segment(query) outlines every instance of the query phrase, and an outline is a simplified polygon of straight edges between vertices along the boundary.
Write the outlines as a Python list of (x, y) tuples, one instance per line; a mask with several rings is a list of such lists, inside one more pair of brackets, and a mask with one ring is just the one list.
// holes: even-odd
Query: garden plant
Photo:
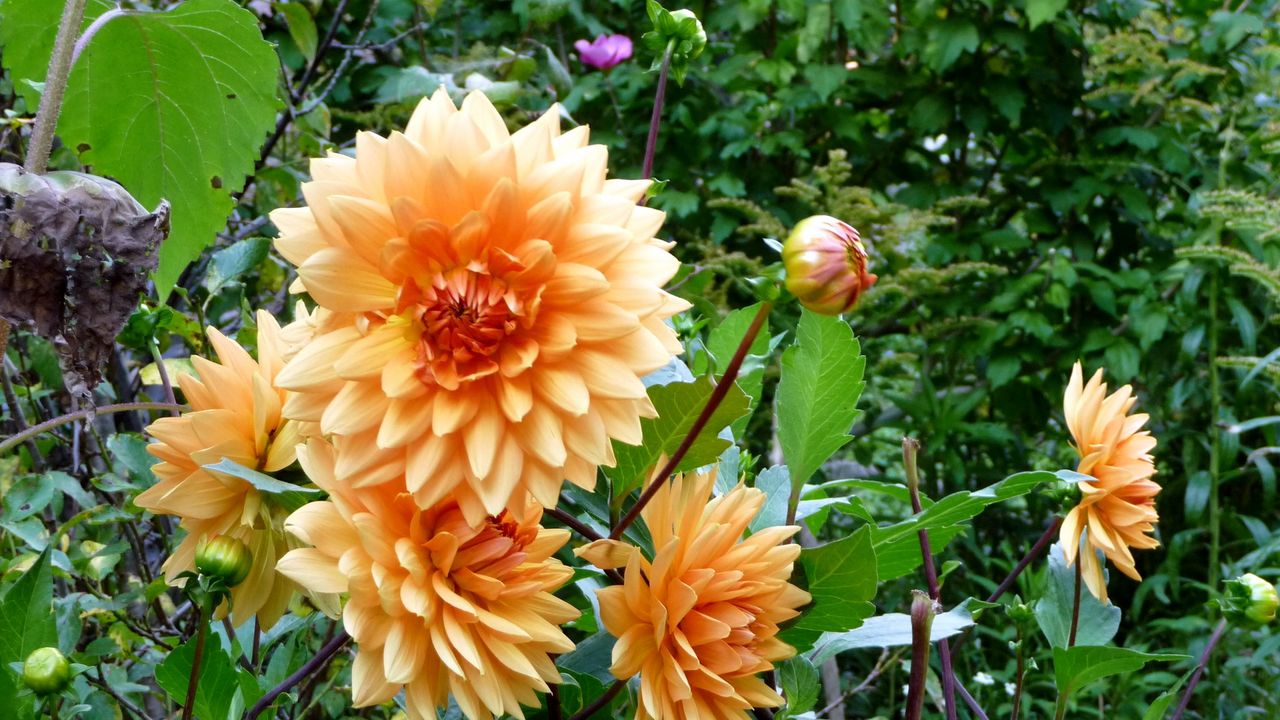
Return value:
[(1280, 718), (1280, 525), (1275, 460), (1280, 453), (1280, 33), (1278, 0), (742, 0), (665, 7), (655, 0), (0, 0), (0, 718), (251, 720), (258, 718), (838, 720), (849, 718)]

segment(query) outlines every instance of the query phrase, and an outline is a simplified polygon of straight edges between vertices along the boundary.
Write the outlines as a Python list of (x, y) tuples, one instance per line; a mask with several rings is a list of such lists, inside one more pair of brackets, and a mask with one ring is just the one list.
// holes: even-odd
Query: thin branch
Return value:
[(108, 414), (138, 410), (177, 410), (184, 411), (190, 408), (185, 405), (176, 405), (168, 403), (146, 402), (135, 402), (114, 404), (79, 410), (56, 417), (11, 436), (0, 442), (0, 455), (29, 438), (44, 433), (64, 424), (102, 414)]
[(665, 98), (665, 94), (674, 47), (674, 40), (669, 42), (664, 52), (651, 117), (643, 161), (642, 177), (647, 179), (652, 177), (653, 166), (657, 140)]
[(1227, 620), (1224, 618), (1219, 621), (1211, 635), (1200, 657), (1196, 668), (1188, 682), (1187, 686), (1173, 715), (1171, 720), (1181, 720), (1183, 714), (1188, 706), (1195, 689), (1207, 667), (1210, 656), (1227, 628)]
[(608, 705), (621, 691), (625, 685), (625, 681), (620, 680), (616, 680), (603, 694), (594, 701), (573, 716), (570, 720), (587, 720), (600, 710)]
[(311, 674), (322, 671), (328, 663), (351, 638), (345, 630), (340, 630), (330, 641), (324, 645), (314, 657), (262, 697), (245, 713), (244, 720), (253, 720), (273, 703), (277, 697)]
[[(22, 407), (20, 405), (10, 378), (7, 366), (0, 367), (0, 380), (2, 380), (4, 397), (19, 434), (25, 433), (29, 430)], [(32, 436), (28, 436), (25, 441), (28, 451), (31, 456), (33, 468), (38, 472), (43, 470), (44, 463), (42, 458)]]
[(555, 519), (562, 524), (576, 532), (584, 538), (590, 541), (594, 541), (604, 539), (601, 535), (588, 525), (574, 517), (565, 511), (559, 508), (545, 508), (543, 513)]

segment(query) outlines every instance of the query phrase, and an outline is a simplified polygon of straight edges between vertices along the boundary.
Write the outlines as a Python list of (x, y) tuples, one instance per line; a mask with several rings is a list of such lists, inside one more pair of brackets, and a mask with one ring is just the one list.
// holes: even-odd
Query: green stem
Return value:
[[(1082, 559), (1078, 557), (1075, 564), (1075, 577), (1072, 616), (1067, 647), (1070, 648), (1075, 646), (1077, 637), (1081, 600), (1082, 572)], [(1085, 550), (1092, 552), (1092, 550), (1086, 546)]]
[(26, 159), (25, 170), (37, 174), (43, 174), (46, 170), (70, 70), (75, 42), (84, 14), (86, 0), (66, 0), (57, 33)]
[(132, 403), (121, 403), (79, 410), (56, 417), (11, 436), (0, 442), (0, 455), (28, 439), (65, 424), (97, 415), (101, 415), (138, 410), (172, 410), (183, 411), (190, 409), (185, 405), (178, 405), (167, 403), (145, 402), (136, 402)]
[(1214, 266), (1211, 270), (1208, 304), (1209, 328), (1208, 372), (1211, 398), (1209, 431), (1211, 443), (1209, 460), (1210, 488), (1208, 502), (1210, 540), (1208, 568), (1208, 586), (1216, 589), (1219, 579), (1220, 523), (1219, 488), (1221, 480), (1220, 463), (1220, 433), (1219, 422), (1222, 399), (1220, 381), (1217, 365), (1219, 338), (1218, 307), (1219, 281), (1218, 269)]

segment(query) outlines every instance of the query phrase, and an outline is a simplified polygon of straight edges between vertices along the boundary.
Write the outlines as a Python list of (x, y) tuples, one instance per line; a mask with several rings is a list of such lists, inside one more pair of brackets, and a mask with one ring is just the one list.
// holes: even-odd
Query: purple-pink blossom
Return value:
[(576, 41), (574, 46), (579, 55), (581, 62), (585, 65), (602, 70), (608, 70), (631, 57), (633, 49), (632, 40), (627, 36), (619, 34), (612, 35), (599, 35), (592, 43), (584, 39)]

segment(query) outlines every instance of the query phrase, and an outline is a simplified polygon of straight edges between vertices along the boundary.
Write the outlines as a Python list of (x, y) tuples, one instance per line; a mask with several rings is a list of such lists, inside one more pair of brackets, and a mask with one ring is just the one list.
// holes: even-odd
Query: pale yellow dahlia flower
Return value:
[(472, 523), (508, 508), (521, 513), (526, 489), (544, 506), (555, 505), (563, 479), (591, 488), (599, 465), (614, 463), (610, 439), (640, 443), (640, 418), (654, 414), (640, 377), (662, 366), (682, 348), (664, 321), (688, 305), (660, 289), (679, 268), (666, 243), (654, 239), (664, 214), (638, 205), (649, 181), (606, 180), (607, 150), (588, 143), (587, 127), (560, 134), (558, 107), (513, 134), (482, 93), (470, 94), (458, 110), (443, 90), (419, 105), (402, 135), (358, 134), (355, 155), (312, 160), (313, 181), (302, 186), (308, 207), (276, 210), (270, 217), (282, 233), (275, 245), (298, 269), (300, 284), (321, 307), (347, 319), (310, 342), (282, 374), (280, 384), (299, 393), (286, 406), (287, 416), (320, 422), (324, 433), (335, 436), (338, 478), (364, 487), (403, 476), (421, 508), (454, 497)]
[(314, 593), (350, 593), (342, 615), (344, 627), (358, 644), (352, 679), (353, 703), (359, 707), (387, 702), (403, 687), (410, 719), (435, 719), (435, 708), (446, 706), (449, 694), (470, 720), (508, 714), (522, 719), (521, 705), (538, 706), (540, 693), (561, 679), (550, 653), (564, 653), (575, 647), (559, 627), (580, 615), (574, 607), (550, 594), (571, 578), (573, 571), (552, 556), (568, 540), (568, 531), (540, 527), (541, 507), (531, 501), (517, 514), (504, 510), (473, 525), (466, 520), (455, 501), (447, 499), (428, 509), (419, 508), (400, 482), (356, 489), (335, 477), (335, 454), (330, 444), (315, 438), (298, 451), (304, 468), (315, 483), (330, 493), (330, 501), (309, 503), (290, 515), (285, 528), (312, 547), (292, 550), (279, 561), (278, 569)]
[(275, 571), (276, 562), (293, 544), (282, 528), (288, 511), (243, 479), (202, 468), (226, 459), (267, 474), (281, 470), (295, 462), (295, 446), (300, 442), (302, 425), (281, 415), (286, 393), (273, 385), (282, 366), (280, 328), (268, 312), (258, 311), (258, 360), (211, 326), (207, 336), (221, 363), (191, 357), (198, 377), (182, 374), (175, 379), (192, 409), (180, 416), (157, 419), (146, 430), (155, 440), (147, 450), (161, 461), (151, 469), (159, 482), (135, 497), (136, 506), (155, 513), (177, 516), (186, 535), (164, 566), (168, 580), (193, 568), (196, 549), (201, 540), (228, 534), (244, 542), (253, 553), (253, 568), (246, 580), (231, 590), (231, 617), (236, 626), (255, 615), (264, 629), (272, 626), (286, 610), (296, 586)]
[(624, 681), (639, 672), (641, 685), (636, 718), (667, 720), (712, 720), (750, 717), (751, 707), (779, 707), (783, 699), (758, 675), (795, 654), (795, 649), (777, 637), (779, 624), (797, 616), (811, 596), (788, 581), (801, 547), (784, 541), (800, 529), (794, 526), (766, 528), (743, 539), (743, 533), (766, 501), (763, 491), (739, 486), (722, 497), (711, 499), (714, 473), (673, 477), (642, 511), (657, 553), (650, 562), (639, 550), (614, 540), (598, 541), (576, 551), (585, 559), (605, 569), (625, 566), (625, 583), (598, 591), (601, 618), (607, 630), (616, 637), (611, 672)]
[[(1068, 513), (1061, 527), (1060, 540), (1069, 566), (1080, 556), (1082, 576), (1093, 595), (1102, 600), (1108, 599), (1105, 578), (1096, 551), (1100, 550), (1122, 572), (1135, 580), (1141, 580), (1129, 548), (1151, 549), (1159, 546), (1159, 542), (1149, 535), (1158, 520), (1154, 497), (1162, 490), (1152, 479), (1156, 471), (1150, 451), (1157, 445), (1156, 439), (1141, 429), (1148, 419), (1146, 414), (1126, 415), (1137, 401), (1128, 384), (1108, 396), (1102, 369), (1097, 370), (1087, 384), (1083, 383), (1081, 364), (1076, 362), (1063, 400), (1066, 421), (1081, 459), (1077, 471), (1095, 479), (1078, 483), (1082, 496), (1079, 504)], [(1085, 551), (1079, 552), (1081, 535), (1085, 537)]]

